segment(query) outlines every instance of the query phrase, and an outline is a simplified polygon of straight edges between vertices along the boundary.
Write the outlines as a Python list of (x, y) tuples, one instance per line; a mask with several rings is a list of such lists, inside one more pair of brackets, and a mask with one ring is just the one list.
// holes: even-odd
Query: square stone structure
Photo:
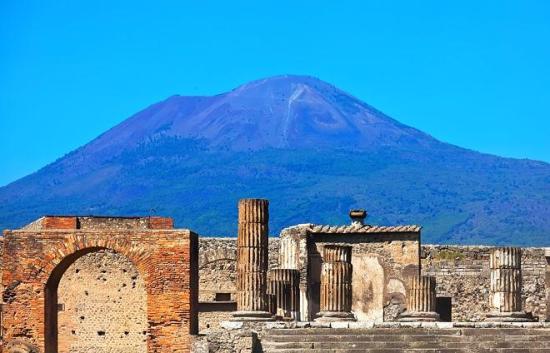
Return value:
[(58, 353), (57, 313), (59, 309), (57, 299), (57, 286), (66, 269), (80, 257), (97, 251), (108, 250), (124, 256), (134, 264), (144, 281), (147, 307), (146, 312), (147, 321), (146, 336), (147, 352), (165, 353), (180, 352), (190, 352), (192, 334), (196, 333), (198, 325), (197, 315), (198, 299), (198, 236), (191, 231), (184, 229), (173, 229), (172, 219), (160, 217), (97, 217), (45, 216), (19, 230), (8, 230), (4, 232), (4, 240), (2, 285), (4, 289), (2, 310), (3, 352), (25, 352)]
[(410, 276), (418, 276), (420, 272), (420, 226), (413, 225), (403, 226), (374, 226), (359, 224), (336, 226), (303, 224), (284, 229), (280, 236), (279, 267), (284, 268), (296, 269), (300, 271), (300, 321), (312, 321), (319, 311), (320, 279), (323, 249), (326, 244), (348, 245), (352, 247), (352, 311), (358, 321), (384, 322), (385, 308), (404, 305), (406, 298), (406, 279)]

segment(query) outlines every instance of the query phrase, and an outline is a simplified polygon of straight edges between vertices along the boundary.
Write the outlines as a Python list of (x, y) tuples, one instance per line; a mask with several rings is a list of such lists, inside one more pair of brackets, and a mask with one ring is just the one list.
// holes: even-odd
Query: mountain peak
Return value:
[(294, 75), (281, 75), (257, 80), (240, 86), (229, 92), (211, 97), (193, 97), (175, 96), (142, 111), (94, 141), (93, 145), (117, 151), (122, 142), (126, 147), (140, 144), (160, 135), (181, 138), (201, 139), (213, 147), (217, 146), (234, 150), (255, 150), (267, 148), (315, 148), (369, 149), (389, 146), (430, 145), (438, 142), (429, 136), (417, 130), (399, 123), (352, 96), (315, 77)]
[(347, 96), (356, 101), (356, 103), (364, 104), (347, 93), (340, 90), (334, 86), (313, 76), (293, 75), (279, 75), (249, 82), (238, 87), (227, 94), (232, 97), (240, 96), (257, 97), (262, 97), (269, 100), (275, 98), (285, 99), (289, 100), (292, 96), (297, 96), (302, 92), (315, 92), (320, 95), (333, 95), (337, 94)]
[(550, 166), (480, 154), (442, 143), (422, 132), (402, 124), (330, 84), (309, 76), (284, 75), (262, 79), (245, 84), (229, 92), (209, 97), (172, 96), (141, 111), (84, 146), (37, 172), (0, 189), (0, 226), (17, 227), (44, 214), (59, 213), (120, 215), (147, 214), (153, 208), (162, 214), (173, 216), (179, 224), (205, 234), (235, 234), (232, 210), (238, 197), (263, 197), (271, 199), (275, 217), (270, 227), (274, 234), (283, 227), (304, 222), (326, 223), (345, 220), (346, 210), (369, 206), (378, 224), (419, 223), (425, 225), (423, 233), (430, 241), (544, 244), (550, 228), (548, 213)]
[(244, 84), (236, 88), (235, 90), (244, 90), (254, 88), (262, 88), (266, 89), (273, 88), (282, 88), (300, 84), (305, 85), (312, 87), (320, 87), (335, 88), (334, 86), (313, 76), (301, 75), (290, 75), (281, 75), (273, 76), (252, 81)]

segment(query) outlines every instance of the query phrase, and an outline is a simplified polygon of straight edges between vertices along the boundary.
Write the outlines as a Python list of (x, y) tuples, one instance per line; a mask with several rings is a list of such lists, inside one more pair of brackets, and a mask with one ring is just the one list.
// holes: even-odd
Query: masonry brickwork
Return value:
[[(3, 293), (2, 321), (4, 352), (31, 352), (58, 353), (58, 323), (64, 324), (63, 314), (58, 315), (60, 300), (66, 300), (66, 281), (71, 279), (70, 275), (64, 279), (64, 274), (76, 265), (86, 263), (86, 256), (105, 250), (114, 252), (125, 258), (116, 260), (117, 264), (112, 270), (116, 270), (118, 265), (127, 266), (131, 261), (139, 275), (135, 279), (135, 287), (142, 286), (146, 296), (143, 306), (143, 297), (138, 295), (126, 304), (136, 303), (146, 310), (146, 326), (145, 330), (146, 352), (189, 352), (191, 343), (190, 333), (197, 332), (196, 314), (198, 291), (198, 270), (197, 266), (198, 242), (196, 234), (188, 230), (172, 229), (172, 221), (168, 219), (151, 218), (45, 217), (22, 229), (4, 232), (4, 245), (2, 283), (5, 289)], [(111, 333), (98, 324), (95, 333), (105, 337)], [(137, 309), (134, 325), (138, 325), (137, 318), (141, 309)], [(94, 310), (93, 306), (83, 310)], [(74, 304), (68, 301), (69, 308)]]
[(90, 253), (79, 258), (66, 270), (60, 281), (58, 291), (58, 302), (61, 307), (58, 314), (59, 340), (59, 353), (88, 353), (92, 351), (96, 353), (147, 353), (147, 296), (144, 279), (132, 262), (122, 255), (108, 250), (103, 250), (96, 252)]

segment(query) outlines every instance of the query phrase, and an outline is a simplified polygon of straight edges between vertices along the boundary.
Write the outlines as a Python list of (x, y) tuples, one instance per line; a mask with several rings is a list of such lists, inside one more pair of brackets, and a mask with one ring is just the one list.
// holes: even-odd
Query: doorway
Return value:
[(452, 320), (452, 298), (450, 297), (437, 297), (436, 300), (436, 311), (440, 316), (440, 321), (447, 322), (451, 322)]
[(143, 279), (132, 262), (124, 256), (107, 249), (96, 249), (68, 259), (66, 263), (59, 264), (60, 269), (54, 271), (46, 289), (47, 295), (46, 309), (48, 323), (46, 353), (82, 353), (87, 352), (104, 353), (116, 351), (132, 353), (147, 353), (147, 296)]

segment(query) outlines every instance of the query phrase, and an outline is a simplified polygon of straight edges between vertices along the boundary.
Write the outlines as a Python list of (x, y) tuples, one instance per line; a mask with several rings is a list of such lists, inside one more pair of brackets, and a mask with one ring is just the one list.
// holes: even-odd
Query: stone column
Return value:
[(277, 319), (296, 320), (298, 319), (299, 311), (299, 271), (292, 269), (274, 269), (268, 272), (269, 287), (268, 288), (268, 294), (274, 302), (271, 307), (272, 313)]
[(409, 278), (407, 292), (407, 310), (399, 316), (399, 321), (409, 322), (412, 321), (439, 321), (439, 315), (436, 311), (436, 281), (435, 277), (427, 276), (413, 276)]
[(236, 320), (268, 320), (272, 318), (268, 310), (268, 303), (266, 294), (268, 259), (268, 200), (258, 199), (243, 199), (239, 201), (238, 210), (237, 267), (237, 312), (232, 313)]
[(487, 316), (486, 321), (493, 321), (507, 322), (511, 321), (532, 321), (522, 309), (521, 291), (522, 287), (521, 258), (522, 252), (520, 248), (506, 247), (493, 249), (490, 254), (490, 292), (489, 296), (491, 312)]
[(316, 321), (346, 321), (355, 320), (351, 311), (352, 291), (352, 275), (351, 252), (352, 248), (350, 246), (334, 245), (325, 245), (323, 251), (323, 260), (321, 272), (320, 311)]

